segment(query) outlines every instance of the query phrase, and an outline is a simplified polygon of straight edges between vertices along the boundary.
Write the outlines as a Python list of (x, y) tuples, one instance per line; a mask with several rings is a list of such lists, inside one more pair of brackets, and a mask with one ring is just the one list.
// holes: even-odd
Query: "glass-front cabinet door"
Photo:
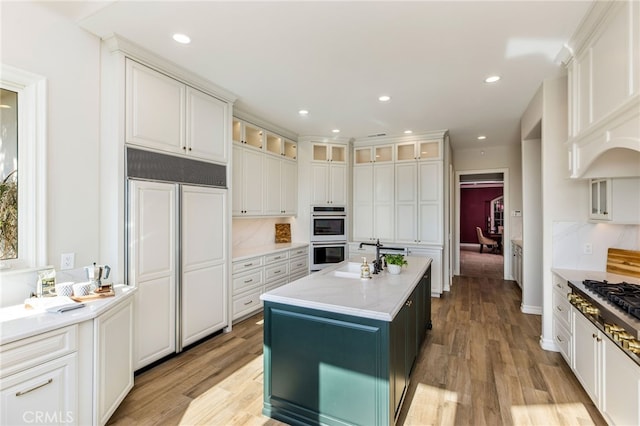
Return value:
[(410, 142), (400, 143), (396, 144), (396, 161), (398, 162), (422, 160), (435, 160), (440, 159), (440, 141), (414, 141)]
[(610, 209), (610, 201), (611, 179), (591, 179), (591, 186), (590, 197), (591, 205), (589, 215), (590, 219), (599, 220), (611, 220)]

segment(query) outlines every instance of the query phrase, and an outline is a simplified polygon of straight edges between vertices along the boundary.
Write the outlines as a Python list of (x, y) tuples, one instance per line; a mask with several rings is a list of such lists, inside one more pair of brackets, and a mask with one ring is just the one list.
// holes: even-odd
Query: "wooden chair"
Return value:
[(492, 249), (492, 252), (496, 252), (498, 248), (498, 244), (495, 240), (485, 237), (480, 227), (476, 227), (477, 234), (478, 240), (480, 244), (480, 253), (484, 252), (483, 251), (483, 245), (486, 245), (487, 247)]

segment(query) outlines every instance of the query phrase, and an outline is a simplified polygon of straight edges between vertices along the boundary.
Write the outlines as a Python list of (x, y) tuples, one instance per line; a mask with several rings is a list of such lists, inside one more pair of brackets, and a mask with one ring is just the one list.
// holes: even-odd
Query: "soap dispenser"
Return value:
[(363, 257), (363, 262), (361, 266), (361, 279), (370, 279), (371, 277), (369, 265), (368, 265), (366, 257)]

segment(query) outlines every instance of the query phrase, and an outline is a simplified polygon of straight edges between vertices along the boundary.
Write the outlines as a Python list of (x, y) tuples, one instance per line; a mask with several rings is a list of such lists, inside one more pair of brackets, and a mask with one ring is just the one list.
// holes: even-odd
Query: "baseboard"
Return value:
[(522, 312), (526, 314), (531, 314), (542, 315), (543, 312), (542, 307), (538, 306), (533, 306), (521, 304), (521, 312)]
[(560, 352), (560, 350), (553, 339), (546, 339), (542, 336), (540, 336), (540, 344), (541, 348), (548, 351), (559, 352)]

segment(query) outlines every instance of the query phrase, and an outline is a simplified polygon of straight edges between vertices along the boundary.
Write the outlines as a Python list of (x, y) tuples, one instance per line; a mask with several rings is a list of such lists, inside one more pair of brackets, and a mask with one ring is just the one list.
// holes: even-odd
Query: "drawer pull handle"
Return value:
[(555, 285), (559, 288), (563, 288), (562, 287), (560, 283), (558, 283)]
[(248, 279), (250, 280), (245, 280), (244, 283), (249, 283), (253, 281), (253, 279)]
[(248, 267), (253, 265), (253, 263), (248, 263), (244, 264), (244, 267)]
[(281, 270), (276, 270), (278, 271), (274, 271), (274, 274), (278, 274), (281, 273)]
[(563, 342), (562, 338), (560, 336), (556, 336), (556, 337), (559, 342)]
[(249, 301), (244, 303), (245, 306), (249, 305), (253, 303), (253, 300), (251, 300)]
[(275, 260), (281, 259), (281, 256), (276, 256), (278, 257), (274, 257), (274, 261)]
[(556, 309), (561, 312), (562, 312), (562, 308), (560, 306), (556, 306)]
[(18, 397), (26, 394), (36, 390), (47, 385), (52, 383), (53, 381), (53, 379), (51, 378), (46, 381), (46, 382), (29, 389), (25, 391), (20, 391), (16, 392), (16, 397)]

